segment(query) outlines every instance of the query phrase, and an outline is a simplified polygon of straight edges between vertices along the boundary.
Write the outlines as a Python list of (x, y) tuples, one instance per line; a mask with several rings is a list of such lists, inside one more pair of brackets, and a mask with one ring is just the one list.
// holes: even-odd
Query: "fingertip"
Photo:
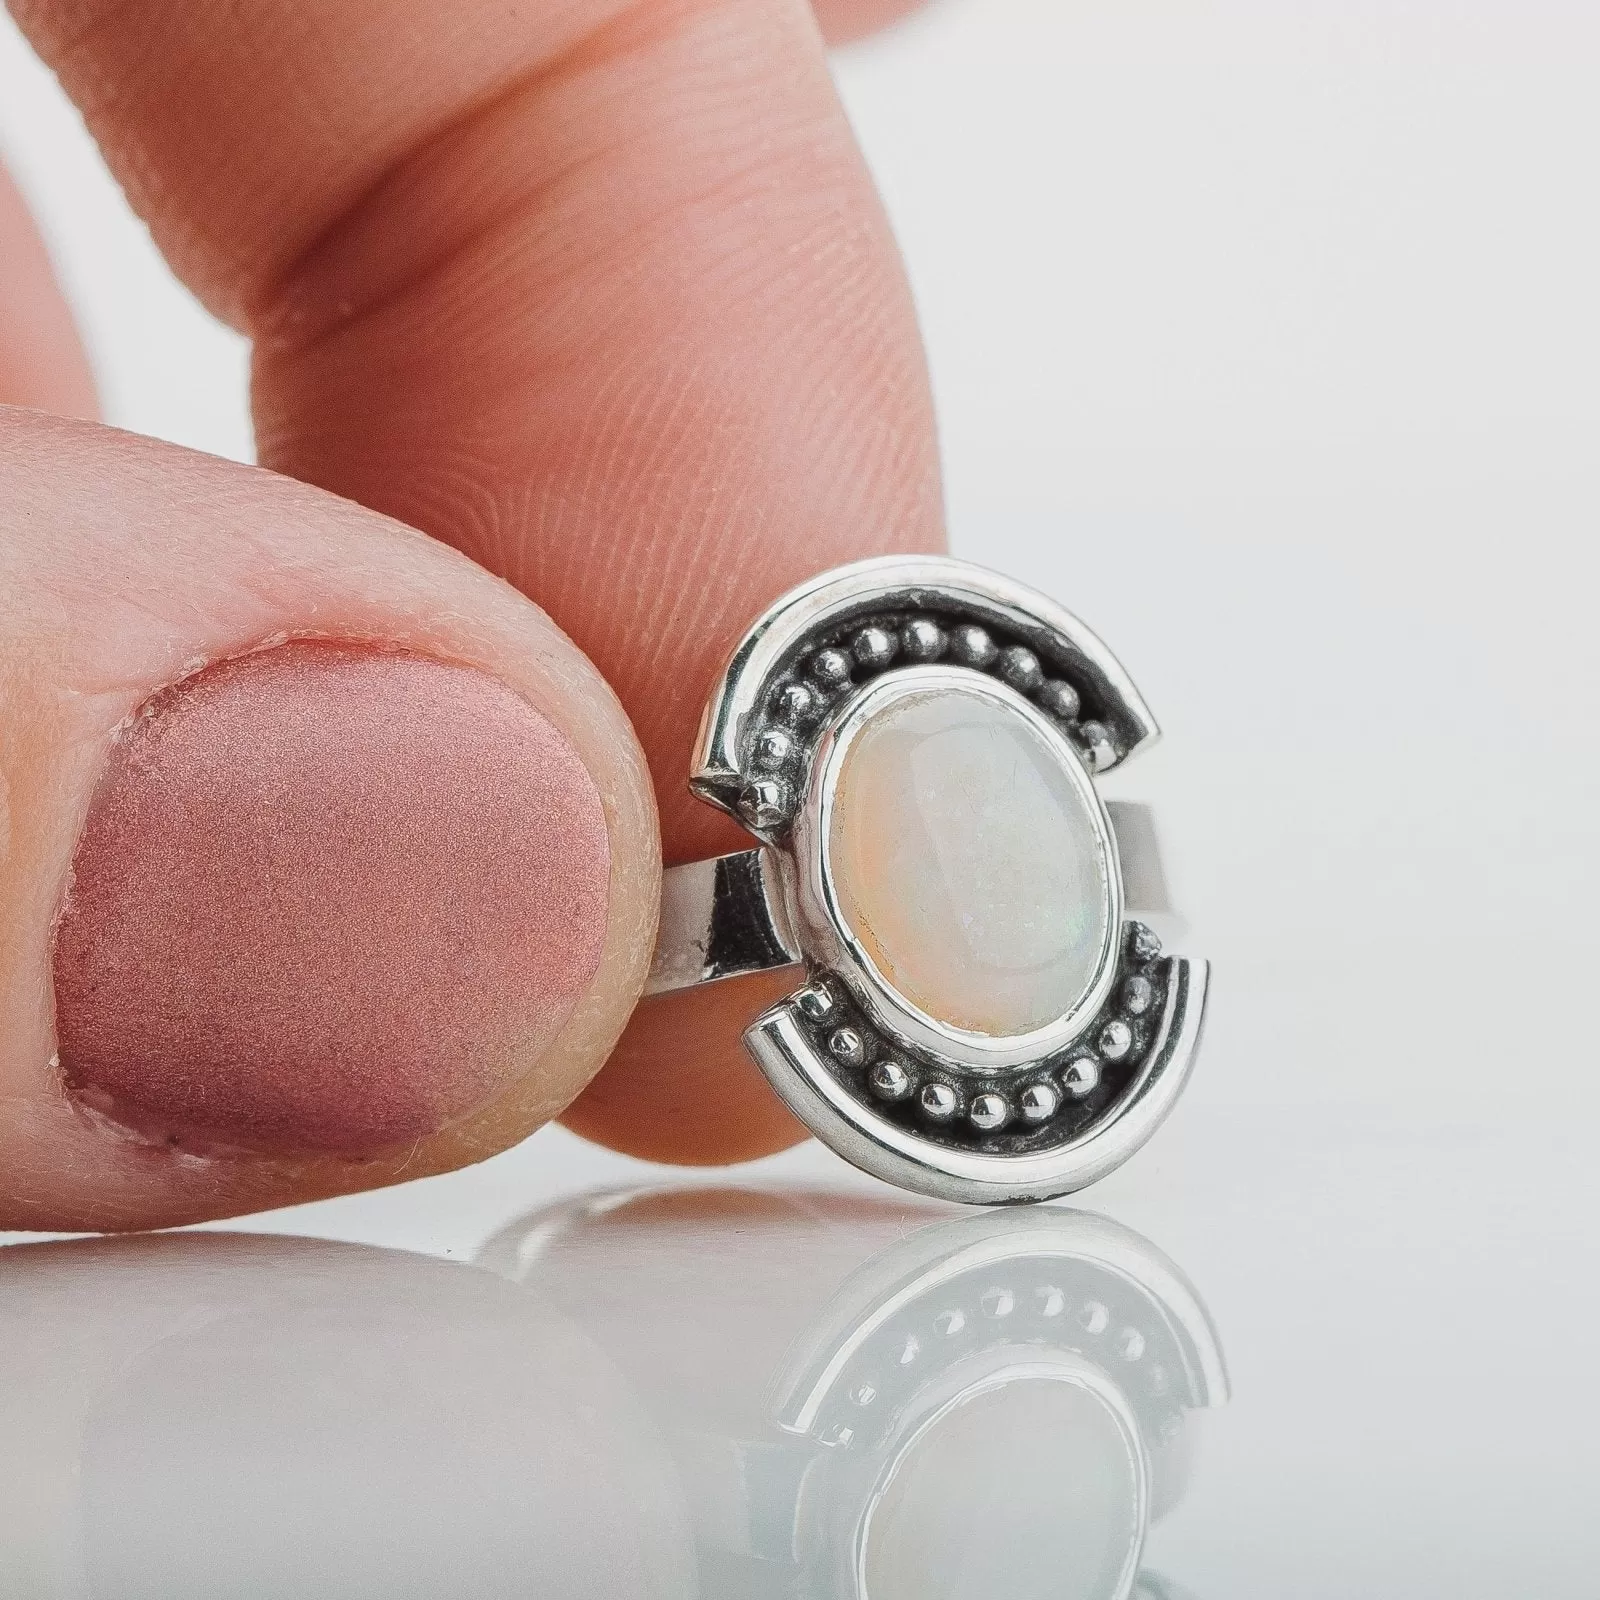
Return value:
[(70, 417), (93, 418), (99, 410), (87, 357), (35, 223), (10, 176), (0, 166), (0, 404), (32, 408)]
[(169, 1226), (372, 1187), (465, 1165), (519, 1141), (567, 1105), (605, 1060), (645, 979), (658, 901), (661, 849), (644, 761), (611, 690), (538, 609), (458, 554), (373, 514), (274, 475), (26, 411), (0, 416), (0, 602), (3, 789), (13, 823), (0, 875), (0, 1227), (109, 1230)]
[(852, 43), (884, 29), (923, 9), (929, 0), (811, 0), (824, 40), (832, 47)]
[(801, 1143), (809, 1134), (780, 1101), (742, 1046), (741, 1034), (748, 1022), (794, 987), (793, 972), (748, 976), (641, 1002), (605, 1068), (560, 1118), (565, 1126), (591, 1141), (642, 1159), (689, 1166), (717, 1165), (753, 1160)]

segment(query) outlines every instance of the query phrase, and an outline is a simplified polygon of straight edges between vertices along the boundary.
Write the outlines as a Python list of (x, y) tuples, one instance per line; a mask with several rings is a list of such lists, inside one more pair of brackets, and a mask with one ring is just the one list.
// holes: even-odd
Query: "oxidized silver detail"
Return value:
[(756, 757), (759, 764), (766, 767), (780, 767), (789, 757), (794, 749), (791, 735), (780, 728), (773, 727), (764, 731), (757, 742)]
[(1133, 1046), (1133, 1035), (1129, 1024), (1120, 1018), (1112, 1018), (1101, 1031), (1098, 1042), (1101, 1055), (1108, 1061), (1121, 1061)]
[(794, 1003), (803, 1016), (810, 1022), (820, 1022), (835, 1014), (835, 1001), (825, 984), (815, 984), (798, 991), (794, 997)]
[(1069, 683), (1059, 679), (1050, 679), (1040, 685), (1037, 696), (1040, 705), (1053, 716), (1065, 722), (1071, 722), (1077, 718), (1081, 709), (1081, 701), (1077, 692)]
[(1153, 988), (1148, 979), (1141, 975), (1136, 974), (1125, 982), (1122, 993), (1122, 1007), (1130, 1016), (1142, 1016), (1149, 1009), (1154, 997)]
[(950, 652), (953, 658), (964, 665), (984, 670), (993, 665), (999, 654), (998, 648), (987, 630), (974, 624), (965, 624), (953, 630), (950, 636)]
[(886, 1100), (896, 1101), (905, 1099), (912, 1091), (913, 1083), (905, 1068), (898, 1062), (888, 1057), (874, 1063), (868, 1074), (868, 1080), (874, 1092)]
[(1054, 1115), (1060, 1104), (1060, 1094), (1049, 1082), (1036, 1082), (1028, 1085), (1019, 1097), (1019, 1111), (1023, 1118), (1031, 1123), (1046, 1122)]
[(1094, 1057), (1084, 1056), (1071, 1060), (1062, 1071), (1062, 1082), (1065, 1092), (1074, 1099), (1083, 1099), (1094, 1093), (1100, 1082), (1100, 1064)]
[(820, 651), (810, 662), (811, 676), (823, 687), (830, 690), (839, 688), (850, 681), (852, 669), (850, 659), (842, 650), (831, 648)]
[(782, 781), (771, 779), (761, 779), (748, 784), (741, 793), (738, 809), (741, 817), (754, 831), (769, 829), (781, 823), (788, 814), (790, 799), (789, 790)]
[(844, 1027), (834, 1032), (829, 1039), (829, 1049), (832, 1055), (847, 1066), (858, 1066), (864, 1063), (868, 1055), (866, 1042), (861, 1033), (854, 1028)]
[[(951, 1199), (1002, 1202), (1068, 1193), (1108, 1171), (1142, 1143), (1166, 1114), (1190, 1070), (1201, 1027), (1207, 976), (1204, 963), (1165, 957), (1143, 921), (1122, 922), (1126, 910), (1166, 899), (1148, 827), (1123, 863), (1121, 832), (1090, 782), (1157, 737), (1156, 723), (1114, 656), (1072, 615), (1014, 582), (949, 559), (915, 557), (863, 562), (817, 578), (774, 604), (740, 643), (708, 707), (690, 781), (696, 794), (736, 814), (763, 843), (758, 868), (729, 876), (752, 914), (723, 918), (774, 960), (803, 960), (812, 982), (753, 1022), (745, 1042), (783, 1099), (827, 1143), (860, 1166), (909, 1188)], [(967, 1031), (916, 1006), (853, 932), (836, 891), (830, 855), (833, 798), (854, 737), (903, 697), (938, 698), (947, 691), (976, 697), (1029, 727), (1085, 850), (1093, 849), (1107, 898), (1079, 947), (1066, 1010), (1054, 998), (1010, 1036)], [(719, 909), (680, 897), (664, 925), (650, 992), (760, 968), (716, 936)], [(688, 937), (704, 946), (700, 978), (689, 961), (663, 964), (661, 950)]]
[(1000, 676), (1015, 689), (1025, 693), (1039, 689), (1043, 682), (1043, 672), (1038, 658), (1032, 651), (1020, 646), (1013, 646), (1000, 653), (998, 665)]
[(774, 708), (779, 718), (791, 723), (801, 723), (814, 717), (821, 708), (821, 702), (815, 690), (805, 683), (791, 682), (781, 686), (775, 697)]
[(943, 630), (928, 618), (915, 618), (904, 625), (901, 631), (900, 640), (901, 647), (908, 659), (920, 662), (931, 662), (944, 653), (946, 640)]
[(1010, 1120), (1010, 1108), (1003, 1096), (992, 1091), (986, 1091), (973, 1098), (968, 1114), (975, 1127), (984, 1132), (996, 1132)]
[(1117, 754), (1108, 730), (1100, 723), (1091, 721), (1080, 724), (1076, 730), (1076, 738), (1092, 768), (1097, 773), (1108, 770), (1116, 762)]
[(880, 627), (873, 626), (864, 629), (854, 636), (852, 651), (857, 661), (864, 667), (871, 669), (880, 669), (886, 666), (893, 660), (897, 650), (897, 640), (891, 633)]

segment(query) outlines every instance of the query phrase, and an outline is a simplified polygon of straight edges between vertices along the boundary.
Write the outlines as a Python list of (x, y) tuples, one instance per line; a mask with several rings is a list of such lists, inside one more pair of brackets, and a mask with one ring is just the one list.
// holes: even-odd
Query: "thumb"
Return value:
[(615, 698), (578, 651), (536, 607), (453, 551), (382, 517), (278, 476), (36, 413), (0, 410), (0, 1064), (0, 1228), (103, 1229), (169, 1225), (378, 1185), (462, 1165), (515, 1142), (560, 1110), (600, 1066), (641, 986), (653, 937), (660, 854), (644, 762)]

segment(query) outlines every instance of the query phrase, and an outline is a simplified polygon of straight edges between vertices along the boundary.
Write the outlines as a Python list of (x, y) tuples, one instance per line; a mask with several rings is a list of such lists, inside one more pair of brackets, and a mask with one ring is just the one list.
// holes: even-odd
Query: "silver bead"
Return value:
[(897, 642), (893, 635), (881, 627), (872, 626), (859, 631), (852, 643), (852, 652), (856, 660), (865, 668), (874, 670), (883, 668), (891, 662), (896, 652)]
[(865, 1062), (868, 1052), (866, 1042), (859, 1031), (850, 1027), (841, 1027), (829, 1037), (828, 1046), (833, 1056), (847, 1066), (860, 1066)]
[(915, 618), (901, 628), (900, 639), (901, 647), (910, 659), (918, 661), (931, 661), (944, 652), (946, 642), (944, 631), (936, 624), (927, 618)]
[(1141, 1359), (1146, 1348), (1145, 1336), (1136, 1328), (1129, 1326), (1123, 1328), (1119, 1333), (1117, 1341), (1117, 1349), (1120, 1356), (1128, 1362), (1136, 1362)]
[(1034, 1124), (1046, 1121), (1059, 1109), (1060, 1097), (1054, 1087), (1048, 1083), (1033, 1083), (1024, 1088), (1019, 1098), (1019, 1106), (1023, 1119)]
[(998, 1319), (1011, 1315), (1016, 1305), (1014, 1292), (1006, 1288), (995, 1287), (983, 1292), (979, 1302), (980, 1308), (987, 1317)]
[(1076, 1099), (1086, 1098), (1098, 1087), (1100, 1079), (1100, 1065), (1093, 1057), (1078, 1057), (1062, 1069), (1062, 1084), (1066, 1093)]
[(1064, 1293), (1058, 1286), (1044, 1285), (1036, 1288), (1035, 1295), (1040, 1315), (1047, 1318), (1059, 1316), (1065, 1308), (1066, 1299)]
[(808, 1021), (815, 1023), (823, 1021), (835, 1013), (836, 1001), (826, 985), (816, 984), (807, 986), (794, 995), (794, 1005)]
[(1103, 1333), (1109, 1324), (1110, 1316), (1107, 1307), (1098, 1301), (1088, 1301), (1078, 1313), (1078, 1321), (1085, 1331), (1092, 1335)]
[(974, 624), (964, 624), (951, 631), (949, 646), (951, 655), (961, 664), (980, 669), (988, 668), (998, 656), (998, 647), (986, 630)]
[(815, 681), (827, 689), (837, 689), (850, 682), (852, 670), (851, 659), (841, 650), (830, 648), (819, 651), (811, 659), (808, 670)]
[(1143, 962), (1152, 961), (1160, 955), (1162, 946), (1160, 940), (1151, 928), (1142, 923), (1134, 923), (1130, 948), (1136, 960)]
[(1035, 690), (1043, 681), (1042, 669), (1038, 658), (1032, 651), (1020, 646), (1013, 646), (1001, 652), (998, 662), (998, 670), (1002, 678), (1013, 687), (1025, 693)]
[(791, 682), (783, 685), (776, 694), (774, 703), (775, 713), (785, 721), (796, 724), (809, 720), (819, 710), (820, 704), (816, 691), (804, 683)]
[(787, 819), (788, 790), (784, 784), (772, 779), (761, 779), (746, 785), (741, 793), (738, 806), (741, 815), (754, 829), (763, 830), (778, 826)]
[(1119, 1018), (1107, 1023), (1100, 1033), (1098, 1043), (1101, 1054), (1110, 1061), (1119, 1061), (1126, 1057), (1132, 1047), (1133, 1039), (1132, 1030), (1126, 1022)]
[(1038, 689), (1038, 702), (1047, 711), (1061, 720), (1070, 721), (1077, 717), (1081, 708), (1080, 697), (1071, 684), (1059, 679), (1048, 679)]
[(757, 765), (770, 768), (781, 766), (788, 758), (793, 748), (791, 736), (780, 729), (768, 728), (756, 738), (754, 755)]
[(941, 1082), (930, 1082), (923, 1087), (919, 1096), (919, 1103), (924, 1114), (937, 1121), (946, 1121), (954, 1116), (959, 1107), (959, 1099), (954, 1089), (948, 1084)]
[(901, 1064), (891, 1059), (884, 1059), (875, 1063), (868, 1072), (868, 1081), (873, 1091), (880, 1097), (889, 1101), (900, 1101), (908, 1096), (912, 1087), (910, 1076)]
[(1139, 1016), (1148, 1011), (1154, 1000), (1154, 987), (1148, 978), (1141, 974), (1135, 974), (1127, 979), (1122, 988), (1121, 997), (1121, 1005), (1130, 1015)]
[(973, 1098), (968, 1115), (973, 1125), (981, 1131), (990, 1132), (1002, 1128), (1010, 1120), (1010, 1106), (1000, 1094), (985, 1091)]
[(1096, 772), (1107, 770), (1116, 761), (1116, 752), (1108, 730), (1100, 722), (1082, 722), (1077, 729), (1077, 738), (1092, 770)]
[(933, 1324), (937, 1332), (945, 1337), (954, 1337), (962, 1332), (966, 1324), (965, 1314), (957, 1308), (951, 1308), (937, 1314), (933, 1320)]

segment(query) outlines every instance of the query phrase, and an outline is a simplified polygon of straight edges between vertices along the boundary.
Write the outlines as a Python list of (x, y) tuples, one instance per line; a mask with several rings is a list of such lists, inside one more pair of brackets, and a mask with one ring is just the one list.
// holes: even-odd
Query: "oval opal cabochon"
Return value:
[(1106, 951), (1116, 907), (1102, 814), (1059, 750), (1022, 711), (988, 695), (943, 689), (891, 699), (856, 732), (837, 770), (827, 843), (830, 870), (840, 917), (883, 978), (922, 1012), (949, 1027), (996, 1038), (1015, 1037), (1047, 1026), (1074, 1008), (1094, 984)]

